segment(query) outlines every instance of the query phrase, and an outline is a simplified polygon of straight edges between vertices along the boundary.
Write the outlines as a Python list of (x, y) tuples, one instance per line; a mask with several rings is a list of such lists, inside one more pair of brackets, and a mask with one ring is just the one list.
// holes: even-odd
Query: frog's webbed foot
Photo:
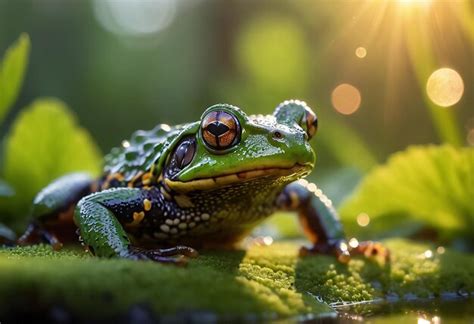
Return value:
[(17, 244), (21, 246), (41, 243), (45, 243), (50, 244), (53, 250), (57, 251), (61, 249), (63, 245), (55, 235), (43, 227), (42, 225), (35, 221), (32, 221), (28, 226), (26, 230), (22, 236), (17, 240)]
[(390, 257), (390, 252), (382, 243), (373, 241), (364, 241), (350, 246), (345, 240), (341, 239), (342, 240), (336, 240), (314, 244), (311, 248), (303, 247), (300, 250), (300, 256), (324, 254), (330, 255), (332, 254), (336, 256), (339, 262), (346, 263), (350, 261), (351, 257), (358, 255), (362, 255), (368, 258), (376, 257), (383, 258), (384, 261), (389, 261)]
[(138, 260), (150, 260), (161, 263), (169, 263), (177, 265), (182, 266), (187, 264), (189, 258), (194, 258), (198, 256), (198, 252), (194, 249), (186, 246), (178, 246), (170, 248), (158, 249), (145, 249), (131, 246), (129, 249), (129, 255), (125, 256), (128, 258)]
[(351, 255), (363, 255), (366, 257), (381, 257), (386, 261), (390, 261), (390, 253), (389, 249), (385, 247), (382, 243), (375, 241), (362, 241), (349, 247)]

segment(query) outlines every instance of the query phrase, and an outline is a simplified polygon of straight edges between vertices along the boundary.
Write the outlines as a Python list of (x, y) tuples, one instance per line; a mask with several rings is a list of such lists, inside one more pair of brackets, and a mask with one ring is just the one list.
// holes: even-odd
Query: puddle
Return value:
[[(334, 309), (338, 312), (338, 316), (331, 321), (335, 323), (355, 323), (359, 322), (370, 323), (402, 323), (406, 324), (413, 323), (421, 324), (458, 323), (474, 323), (474, 297), (463, 297), (454, 295), (447, 298), (419, 299), (401, 300), (396, 301), (386, 300), (380, 300), (372, 302), (359, 303), (347, 305), (333, 305)], [(351, 314), (358, 314), (357, 316)]]

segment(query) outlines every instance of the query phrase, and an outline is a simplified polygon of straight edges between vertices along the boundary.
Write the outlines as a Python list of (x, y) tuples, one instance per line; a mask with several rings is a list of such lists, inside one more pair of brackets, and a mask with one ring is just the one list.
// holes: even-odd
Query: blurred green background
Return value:
[[(283, 100), (293, 98), (305, 100), (319, 114), (320, 126), (315, 142), (319, 164), (313, 176), (337, 203), (357, 182), (360, 175), (392, 153), (412, 144), (449, 142), (456, 145), (474, 145), (474, 4), (469, 1), (406, 0), (328, 1), (185, 1), (161, 0), (153, 1), (99, 0), (91, 1), (27, 0), (0, 0), (0, 48), (2, 53), (22, 32), (27, 32), (33, 42), (28, 72), (21, 95), (0, 133), (4, 135), (18, 111), (39, 96), (55, 96), (66, 102), (78, 116), (80, 123), (90, 131), (104, 152), (117, 145), (134, 130), (151, 128), (158, 123), (173, 124), (197, 120), (205, 108), (213, 103), (226, 102), (239, 106), (249, 113), (270, 113)], [(458, 101), (449, 108), (439, 107), (428, 98), (426, 86), (429, 75), (444, 66), (455, 70), (462, 79), (464, 88), (451, 89)], [(332, 93), (341, 84), (350, 84), (349, 93)], [(343, 109), (356, 110), (350, 114), (342, 114), (335, 109), (339, 104)], [(341, 191), (341, 182), (347, 187)]]

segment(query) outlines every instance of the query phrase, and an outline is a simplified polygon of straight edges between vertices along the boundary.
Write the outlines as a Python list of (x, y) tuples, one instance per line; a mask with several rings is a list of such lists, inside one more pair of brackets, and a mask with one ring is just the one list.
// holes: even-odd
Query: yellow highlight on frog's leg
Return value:
[(152, 205), (151, 201), (147, 199), (144, 199), (143, 204), (144, 205), (144, 209), (145, 211), (149, 211), (151, 209)]
[(145, 217), (145, 213), (143, 211), (141, 212), (134, 212), (133, 215), (133, 221), (127, 225), (131, 226), (135, 226), (139, 224), (143, 219)]

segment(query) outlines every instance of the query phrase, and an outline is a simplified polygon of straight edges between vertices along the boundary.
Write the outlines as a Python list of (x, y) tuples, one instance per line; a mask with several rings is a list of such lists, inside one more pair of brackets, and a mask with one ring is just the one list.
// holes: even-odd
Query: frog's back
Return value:
[(104, 158), (104, 177), (114, 181), (115, 185), (109, 182), (106, 187), (120, 186), (130, 183), (145, 173), (156, 174), (161, 173), (160, 166), (156, 167), (156, 162), (162, 160), (175, 139), (186, 129), (189, 124), (185, 124), (172, 127), (165, 124), (160, 124), (150, 130), (139, 130), (133, 133), (129, 140), (124, 140), (121, 146), (113, 148)]

